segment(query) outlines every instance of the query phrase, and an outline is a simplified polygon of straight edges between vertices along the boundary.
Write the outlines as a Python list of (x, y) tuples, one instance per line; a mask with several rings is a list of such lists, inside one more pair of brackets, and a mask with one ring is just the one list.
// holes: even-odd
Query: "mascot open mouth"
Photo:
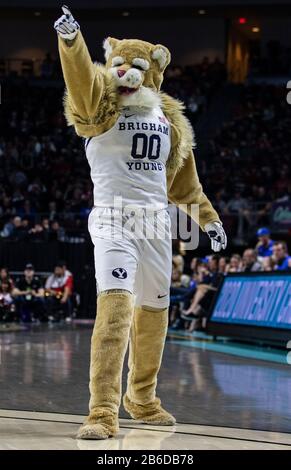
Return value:
[(119, 86), (118, 88), (118, 92), (123, 95), (130, 95), (134, 93), (139, 89), (137, 88), (132, 88), (123, 86)]

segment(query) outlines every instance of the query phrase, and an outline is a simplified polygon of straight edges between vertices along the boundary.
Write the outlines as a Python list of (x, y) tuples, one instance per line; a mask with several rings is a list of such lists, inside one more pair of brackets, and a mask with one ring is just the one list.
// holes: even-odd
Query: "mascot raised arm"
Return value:
[[(121, 398), (121, 382), (124, 359), (129, 342), (129, 368), (126, 393), (123, 398), (124, 408), (132, 418), (151, 425), (173, 425), (176, 419), (162, 407), (160, 399), (156, 395), (157, 376), (160, 368), (167, 331), (170, 281), (172, 261), (170, 223), (167, 207), (169, 201), (177, 205), (184, 204), (190, 214), (191, 204), (199, 205), (199, 225), (210, 237), (213, 251), (218, 251), (226, 246), (226, 237), (219, 218), (203, 191), (197, 174), (193, 152), (193, 134), (191, 126), (183, 113), (183, 104), (160, 91), (165, 69), (170, 61), (170, 52), (165, 46), (134, 39), (119, 40), (109, 37), (104, 42), (106, 65), (93, 64), (79, 26), (68, 8), (64, 5), (62, 15), (55, 23), (59, 44), (59, 50), (66, 89), (64, 101), (67, 123), (75, 128), (77, 134), (85, 139), (85, 148), (94, 187), (94, 206), (89, 216), (88, 227), (94, 246), (95, 267), (97, 288), (97, 314), (91, 341), (90, 384), (89, 414), (76, 437), (83, 439), (104, 439), (115, 436), (119, 431), (118, 417)], [(137, 233), (145, 229), (152, 234), (147, 237), (132, 236), (133, 223)], [(158, 236), (161, 228), (164, 236)]]

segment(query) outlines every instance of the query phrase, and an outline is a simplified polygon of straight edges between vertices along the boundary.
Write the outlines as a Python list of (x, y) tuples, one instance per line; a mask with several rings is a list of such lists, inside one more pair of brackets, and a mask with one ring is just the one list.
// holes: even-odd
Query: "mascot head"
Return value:
[(116, 86), (117, 92), (125, 103), (135, 102), (138, 97), (134, 98), (134, 95), (141, 95), (142, 90), (149, 88), (153, 91), (159, 91), (163, 78), (163, 74), (165, 69), (170, 62), (171, 57), (168, 49), (164, 46), (159, 44), (155, 45), (141, 40), (131, 39), (126, 39), (120, 40), (109, 37), (104, 41), (104, 45), (106, 64), (106, 68), (110, 70)]

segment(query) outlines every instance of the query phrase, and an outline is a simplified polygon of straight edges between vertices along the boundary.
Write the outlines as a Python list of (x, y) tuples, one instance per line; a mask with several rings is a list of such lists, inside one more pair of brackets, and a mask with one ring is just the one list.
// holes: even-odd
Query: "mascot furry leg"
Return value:
[(161, 425), (171, 425), (175, 424), (175, 418), (163, 409), (155, 393), (157, 382), (157, 376), (160, 366), (167, 332), (168, 318), (168, 309), (155, 310), (148, 307), (136, 308), (133, 316), (133, 302), (132, 295), (127, 292), (118, 292), (113, 290), (101, 293), (98, 298), (97, 307), (97, 314), (91, 342), (90, 389), (91, 396), (89, 406), (90, 412), (88, 417), (79, 430), (77, 437), (83, 439), (104, 439), (115, 436), (119, 429), (118, 420), (121, 392), (121, 380), (123, 364), (131, 328), (128, 383), (127, 392), (123, 399), (124, 406), (132, 418), (147, 423)]
[(118, 292), (114, 290), (102, 293), (98, 296), (97, 307), (97, 315), (92, 336), (91, 343), (90, 388), (89, 416), (79, 430), (77, 437), (85, 439), (105, 439), (116, 435), (119, 429), (118, 420), (118, 416), (121, 394), (121, 380), (124, 358), (127, 347), (133, 312), (133, 302), (132, 295), (128, 292)]
[(149, 424), (172, 425), (175, 423), (175, 418), (161, 407), (160, 399), (156, 397), (157, 374), (160, 368), (165, 341), (167, 333), (168, 319), (168, 309), (159, 310), (144, 306), (144, 307), (136, 307), (131, 330), (129, 357), (129, 369), (127, 391), (123, 398), (123, 404), (125, 409), (133, 418)]

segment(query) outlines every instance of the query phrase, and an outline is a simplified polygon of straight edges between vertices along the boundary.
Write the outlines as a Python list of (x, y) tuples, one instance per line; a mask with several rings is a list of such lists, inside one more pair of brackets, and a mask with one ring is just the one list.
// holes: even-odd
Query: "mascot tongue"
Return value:
[(119, 93), (128, 95), (133, 93), (137, 91), (137, 88), (132, 88), (123, 86), (119, 86), (118, 89)]

